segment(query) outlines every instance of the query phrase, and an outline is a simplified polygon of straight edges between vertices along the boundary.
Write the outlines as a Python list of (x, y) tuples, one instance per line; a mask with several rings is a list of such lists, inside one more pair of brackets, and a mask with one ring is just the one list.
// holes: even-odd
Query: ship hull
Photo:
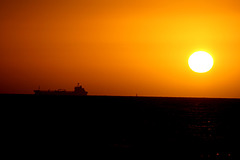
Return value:
[(37, 95), (60, 95), (75, 96), (87, 96), (87, 93), (89, 92), (84, 92), (78, 93), (80, 92), (74, 92), (60, 91), (48, 91), (34, 90), (36, 96)]

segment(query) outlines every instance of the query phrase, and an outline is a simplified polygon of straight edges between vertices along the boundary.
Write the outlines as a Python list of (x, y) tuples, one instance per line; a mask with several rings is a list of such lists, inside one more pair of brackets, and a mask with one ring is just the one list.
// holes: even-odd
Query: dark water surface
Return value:
[(0, 95), (1, 101), (1, 114), (3, 118), (3, 124), (2, 128), (5, 150), (9, 157), (14, 156), (26, 158), (66, 158), (71, 159), (75, 157), (79, 159), (89, 159), (93, 157), (109, 159), (128, 159), (133, 158), (154, 159), (190, 159), (194, 160), (217, 159), (239, 159), (240, 155), (239, 142), (239, 115), (240, 99), (177, 98), (143, 97), (126, 97), (92, 96), (83, 97), (71, 96), (46, 96), (24, 95)]

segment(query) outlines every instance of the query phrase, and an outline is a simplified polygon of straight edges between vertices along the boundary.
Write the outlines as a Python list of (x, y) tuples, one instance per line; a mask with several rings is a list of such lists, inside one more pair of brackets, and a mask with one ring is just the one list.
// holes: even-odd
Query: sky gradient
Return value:
[[(29, 1), (25, 0), (19, 1), (13, 0), (11, 1), (0, 1), (0, 93), (9, 93), (30, 94), (39, 86), (43, 89), (56, 89), (63, 88), (70, 91), (79, 82), (92, 95), (110, 95), (133, 96), (137, 94), (141, 96), (169, 96), (192, 97), (215, 97), (240, 98), (240, 29), (240, 0), (203, 0), (199, 1), (185, 0), (180, 1), (174, 0), (115, 0), (63, 1), (39, 0)], [(209, 72), (201, 74), (193, 72), (188, 66), (188, 58), (193, 52), (201, 50), (210, 53), (214, 59), (214, 66)]]

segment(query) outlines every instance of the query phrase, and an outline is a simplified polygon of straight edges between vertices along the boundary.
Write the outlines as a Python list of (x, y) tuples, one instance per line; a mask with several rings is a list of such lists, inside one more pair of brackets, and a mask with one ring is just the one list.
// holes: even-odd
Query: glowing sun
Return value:
[(212, 68), (213, 64), (213, 59), (211, 55), (206, 52), (202, 51), (197, 51), (199, 52), (195, 52), (189, 57), (188, 62), (189, 66), (194, 72), (203, 73), (207, 72)]

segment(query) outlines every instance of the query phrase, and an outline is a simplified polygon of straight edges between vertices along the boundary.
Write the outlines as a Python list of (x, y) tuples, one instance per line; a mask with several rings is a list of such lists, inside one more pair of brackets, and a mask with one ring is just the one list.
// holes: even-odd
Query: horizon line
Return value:
[[(108, 95), (104, 94), (102, 95), (90, 94), (86, 96), (91, 97), (95, 97), (93, 96), (98, 97), (96, 96), (101, 97), (134, 97), (151, 98), (190, 98), (207, 99), (240, 99), (240, 97), (215, 97), (199, 96), (156, 96), (140, 95)], [(34, 93), (30, 94), (29, 92), (29, 94), (21, 93), (0, 93), (0, 96), (9, 95), (35, 95)], [(68, 95), (66, 96), (79, 97), (83, 97), (81, 96)], [(65, 96), (63, 95), (55, 95), (58, 96)], [(37, 96), (39, 96), (38, 94)]]

